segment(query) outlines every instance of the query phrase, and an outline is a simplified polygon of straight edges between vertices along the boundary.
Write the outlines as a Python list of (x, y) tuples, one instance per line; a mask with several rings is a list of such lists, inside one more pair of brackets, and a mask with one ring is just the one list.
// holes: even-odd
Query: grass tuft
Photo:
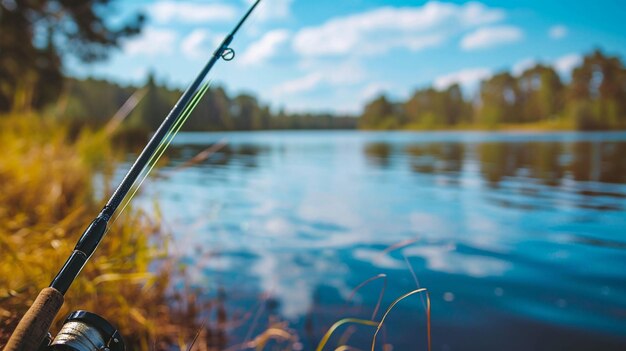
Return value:
[[(428, 351), (431, 351), (431, 308), (429, 295), (427, 289), (421, 288), (409, 292), (395, 299), (389, 306), (384, 313), (380, 321), (376, 322), (376, 321), (354, 318), (344, 318), (334, 323), (328, 330), (322, 338), (315, 351), (322, 351), (328, 342), (333, 333), (340, 327), (347, 324), (354, 324), (368, 326), (376, 328), (371, 345), (371, 351), (375, 350), (377, 336), (384, 324), (387, 317), (397, 304), (403, 300), (413, 295), (422, 293), (426, 294), (427, 337)], [(335, 350), (348, 350), (352, 349), (349, 345), (341, 345)]]

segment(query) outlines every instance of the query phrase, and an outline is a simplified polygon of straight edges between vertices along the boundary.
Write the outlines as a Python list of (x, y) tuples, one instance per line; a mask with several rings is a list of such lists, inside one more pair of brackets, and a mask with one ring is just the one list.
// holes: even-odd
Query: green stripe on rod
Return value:
[(133, 185), (130, 195), (125, 198), (121, 207), (114, 218), (112, 224), (116, 221), (133, 198), (144, 181), (155, 166), (171, 142), (175, 137), (186, 121), (195, 109), (202, 98), (209, 89), (211, 82), (207, 82), (198, 90), (193, 98), (186, 107), (181, 116), (170, 129), (159, 145), (155, 152), (149, 160), (146, 168), (144, 169), (143, 174)]

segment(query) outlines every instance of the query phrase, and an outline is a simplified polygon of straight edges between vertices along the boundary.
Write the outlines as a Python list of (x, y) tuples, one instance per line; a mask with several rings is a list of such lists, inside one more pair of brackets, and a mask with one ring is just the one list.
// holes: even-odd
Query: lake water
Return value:
[[(234, 345), (265, 330), (272, 315), (289, 322), (303, 349), (312, 350), (332, 323), (344, 317), (371, 318), (381, 291), (386, 286), (376, 321), (395, 298), (420, 286), (428, 289), (432, 303), (432, 350), (626, 350), (626, 133), (485, 133), (475, 132), (397, 133), (333, 132), (182, 133), (168, 152), (169, 164), (145, 184), (139, 203), (148, 208), (157, 198), (167, 227), (175, 237), (174, 249), (187, 266), (193, 282), (207, 298), (225, 296), (229, 318), (244, 320), (228, 329), (226, 345)], [(391, 313), (377, 341), (394, 345), (394, 350), (427, 350), (424, 298), (416, 294), (400, 302)], [(369, 349), (373, 327), (340, 328), (325, 349), (334, 350), (340, 338), (360, 349)], [(206, 148), (219, 141), (228, 143), (204, 161), (187, 168), (179, 167)], [(381, 273), (387, 277), (370, 282), (351, 297), (354, 287)]]

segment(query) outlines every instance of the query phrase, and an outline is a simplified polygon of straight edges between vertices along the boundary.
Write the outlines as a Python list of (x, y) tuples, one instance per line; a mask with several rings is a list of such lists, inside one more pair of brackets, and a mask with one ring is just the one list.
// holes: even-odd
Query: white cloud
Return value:
[(559, 58), (554, 61), (553, 65), (557, 71), (561, 74), (565, 75), (569, 75), (574, 68), (582, 63), (582, 59), (581, 55), (577, 54), (569, 54)]
[(392, 88), (391, 84), (384, 82), (372, 82), (363, 88), (359, 94), (362, 101), (368, 101), (384, 93)]
[(539, 62), (536, 60), (532, 58), (528, 58), (521, 60), (516, 63), (512, 66), (512, 72), (514, 76), (519, 76), (525, 71), (536, 66)]
[(487, 27), (478, 29), (475, 31), (464, 36), (461, 42), (461, 48), (465, 50), (472, 50), (490, 48), (502, 44), (517, 42), (523, 38), (523, 33), (520, 28), (512, 26), (497, 26), (493, 27)]
[(570, 75), (572, 70), (577, 66), (582, 63), (582, 56), (578, 54), (573, 53), (571, 54), (565, 55), (553, 60), (542, 60), (531, 58), (527, 58), (519, 61), (512, 66), (512, 73), (516, 76), (520, 76), (524, 71), (533, 67), (540, 64), (551, 66), (560, 74), (564, 76)]
[[(290, 10), (293, 0), (267, 0), (261, 2), (258, 7), (255, 11), (255, 16), (261, 21), (265, 21), (281, 19), (288, 18), (292, 15)], [(247, 5), (251, 5), (255, 0), (246, 0)]]
[(289, 39), (290, 33), (286, 30), (278, 29), (269, 32), (256, 42), (250, 45), (246, 51), (242, 55), (240, 62), (245, 65), (256, 64), (261, 63), (274, 56), (278, 51), (279, 47)]
[(127, 77), (130, 81), (137, 82), (143, 82), (146, 78), (150, 72), (150, 68), (143, 66), (133, 69), (127, 76)]
[(454, 84), (458, 84), (466, 88), (471, 88), (476, 86), (480, 81), (488, 78), (492, 75), (492, 71), (487, 68), (472, 68), (450, 73), (436, 78), (434, 82), (434, 87), (437, 89), (442, 90), (447, 88)]
[(415, 51), (440, 44), (451, 36), (461, 31), (481, 25), (499, 21), (505, 17), (502, 10), (489, 8), (482, 4), (473, 2), (463, 5), (435, 2), (429, 2), (422, 7), (383, 7), (366, 12), (332, 19), (319, 26), (304, 28), (297, 33), (294, 39), (293, 46), (295, 51), (304, 56), (344, 55), (349, 54), (367, 55), (383, 53), (395, 48), (403, 48)]
[(568, 32), (568, 28), (562, 25), (555, 25), (550, 28), (548, 32), (549, 37), (556, 40), (561, 39), (567, 36)]
[(192, 59), (201, 58), (207, 58), (215, 49), (223, 39), (224, 35), (216, 35), (204, 29), (196, 29), (184, 38), (181, 44), (181, 50), (184, 55)]
[(310, 71), (313, 72), (298, 78), (281, 83), (273, 89), (274, 96), (289, 95), (293, 95), (305, 92), (310, 91), (324, 84), (335, 87), (342, 86), (353, 85), (362, 82), (365, 78), (365, 70), (358, 62), (348, 61), (343, 63), (332, 65), (320, 65), (316, 68)]
[(154, 55), (168, 53), (172, 52), (177, 36), (176, 32), (171, 30), (150, 28), (146, 28), (139, 37), (133, 38), (132, 40), (126, 41), (123, 47), (125, 52), (130, 55), (135, 55), (139, 54), (148, 55)]
[(323, 76), (317, 72), (312, 72), (302, 77), (295, 79), (287, 81), (277, 86), (274, 90), (274, 94), (279, 95), (290, 95), (299, 93), (311, 90), (318, 86), (323, 80)]
[(193, 23), (215, 21), (229, 21), (235, 19), (238, 12), (236, 8), (230, 5), (219, 3), (198, 3), (186, 1), (160, 1), (149, 7), (149, 13), (158, 23), (166, 23), (174, 21), (189, 23)]

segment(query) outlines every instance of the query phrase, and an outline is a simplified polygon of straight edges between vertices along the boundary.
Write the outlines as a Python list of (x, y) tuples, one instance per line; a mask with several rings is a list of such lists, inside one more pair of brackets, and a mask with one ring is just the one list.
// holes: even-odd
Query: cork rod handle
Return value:
[(58, 312), (63, 304), (64, 300), (63, 294), (56, 289), (48, 287), (43, 289), (19, 323), (8, 341), (4, 351), (36, 351), (41, 344)]

